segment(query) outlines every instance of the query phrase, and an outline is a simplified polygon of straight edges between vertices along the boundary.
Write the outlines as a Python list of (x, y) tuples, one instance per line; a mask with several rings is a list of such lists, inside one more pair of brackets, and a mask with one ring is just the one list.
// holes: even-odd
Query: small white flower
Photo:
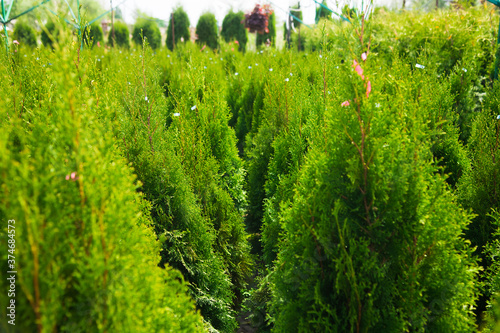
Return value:
[(380, 107), (380, 103), (377, 103), (376, 102), (375, 107), (379, 108)]
[(322, 55), (320, 53), (319, 58), (322, 58)]
[(25, 57), (27, 57), (26, 53), (24, 56)]
[(422, 69), (426, 68), (424, 67), (426, 66), (417, 63), (415, 66), (416, 67)]
[(174, 113), (173, 115), (176, 117), (180, 116), (180, 113)]
[(171, 65), (174, 65), (172, 64), (174, 63), (170, 62)]
[(467, 69), (463, 68), (461, 69), (465, 72), (467, 72)]
[(250, 66), (248, 66), (248, 69), (252, 69), (252, 67)]
[(329, 96), (331, 93), (329, 90), (328, 92)]
[(168, 53), (167, 57), (170, 58), (170, 55)]
[(293, 76), (293, 74), (291, 73), (288, 75)]
[(336, 66), (337, 70), (339, 67), (340, 66)]
[(37, 57), (36, 60), (39, 60), (39, 57)]
[(258, 66), (258, 63), (255, 63), (255, 66)]
[(208, 67), (204, 66), (204, 70), (205, 69)]
[(212, 58), (209, 58), (209, 60), (212, 60)]
[(263, 51), (263, 50), (261, 50), (260, 52), (262, 55)]
[(119, 53), (122, 54), (122, 51), (120, 49)]
[(221, 56), (220, 60), (223, 61), (223, 58)]
[(235, 75), (236, 77), (238, 74), (238, 72), (236, 72)]
[(286, 78), (285, 81), (288, 82), (289, 80), (289, 78)]
[(191, 107), (191, 110), (195, 110), (196, 109), (196, 105), (195, 105)]
[(103, 54), (101, 57), (102, 58), (104, 58)]
[(500, 120), (500, 115), (499, 116), (498, 114), (497, 119)]
[(96, 60), (99, 62), (102, 60), (98, 59)]
[(129, 85), (132, 85), (130, 84), (132, 83), (128, 82)]
[(148, 99), (147, 95), (146, 97), (145, 95), (145, 101), (148, 101), (149, 103)]
[(271, 68), (268, 70), (271, 72), (274, 70)]

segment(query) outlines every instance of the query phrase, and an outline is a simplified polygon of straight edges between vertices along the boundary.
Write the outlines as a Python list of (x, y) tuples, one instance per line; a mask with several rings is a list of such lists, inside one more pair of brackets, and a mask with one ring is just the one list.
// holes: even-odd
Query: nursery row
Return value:
[[(286, 332), (496, 332), (500, 326), (500, 231), (500, 146), (500, 86), (494, 78), (497, 18), (487, 7), (465, 11), (438, 11), (433, 14), (376, 12), (370, 19), (323, 23), (305, 52), (268, 48), (255, 53), (238, 53), (226, 45), (215, 51), (192, 44), (180, 45), (174, 51), (150, 49), (147, 38), (142, 47), (128, 49), (84, 48), (71, 31), (61, 31), (53, 49), (31, 49), (18, 45), (0, 61), (0, 217), (2, 224), (0, 239), (2, 277), (15, 268), (14, 296), (10, 280), (0, 281), (0, 330), (10, 332), (235, 332), (245, 313), (257, 331)], [(8, 232), (8, 220), (15, 220), (15, 232)], [(14, 300), (15, 310), (6, 308)]]

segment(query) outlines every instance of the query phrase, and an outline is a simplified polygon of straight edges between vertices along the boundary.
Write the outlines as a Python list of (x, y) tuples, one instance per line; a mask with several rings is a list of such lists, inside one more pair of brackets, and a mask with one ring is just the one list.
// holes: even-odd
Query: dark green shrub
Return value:
[(17, 21), (14, 27), (13, 38), (13, 39), (18, 41), (21, 45), (25, 45), (31, 47), (36, 47), (37, 45), (37, 40), (35, 32), (33, 28), (29, 25), (20, 21)]
[(216, 20), (214, 14), (210, 13), (204, 13), (199, 19), (196, 28), (196, 33), (198, 37), (197, 42), (202, 45), (206, 45), (215, 50), (218, 46), (218, 29)]
[(222, 24), (222, 28), (221, 35), (224, 39), (226, 43), (236, 40), (239, 44), (239, 51), (244, 51), (245, 49), (248, 38), (247, 35), (247, 31), (244, 26), (242, 22), (244, 19), (244, 15), (242, 11), (235, 13), (231, 10), (225, 17)]
[(152, 49), (158, 49), (161, 45), (161, 34), (157, 24), (153, 21), (149, 19), (139, 19), (134, 26), (132, 37), (133, 42), (138, 46), (142, 45), (142, 41), (143, 37), (145, 38)]
[[(173, 14), (174, 22), (174, 29), (175, 45), (183, 38), (184, 42), (190, 41), (190, 32), (189, 28), (190, 26), (190, 22), (188, 17), (186, 13), (181, 6), (174, 10)], [(168, 49), (173, 50), (174, 46), (172, 42), (172, 15), (169, 20), (167, 31), (166, 46), (167, 44)]]
[(47, 47), (52, 47), (54, 42), (55, 42), (59, 33), (59, 29), (58, 28), (53, 21), (48, 21), (41, 33), (41, 40), (43, 45)]
[(114, 24), (114, 33), (112, 28), (110, 31), (108, 35), (108, 41), (109, 45), (114, 46), (114, 41), (116, 41), (116, 46), (125, 48), (129, 48), (130, 44), (129, 39), (129, 30), (127, 24), (120, 21), (115, 21)]
[(85, 44), (91, 47), (93, 47), (99, 43), (103, 43), (103, 39), (104, 39), (102, 28), (100, 24), (96, 22), (88, 26), (84, 29), (83, 36), (83, 40)]

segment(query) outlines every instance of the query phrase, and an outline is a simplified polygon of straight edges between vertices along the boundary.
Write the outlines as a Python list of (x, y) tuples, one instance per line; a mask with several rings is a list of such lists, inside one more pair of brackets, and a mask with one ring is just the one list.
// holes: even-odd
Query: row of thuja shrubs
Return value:
[[(147, 200), (139, 190), (144, 186), (137, 178), (124, 152), (118, 149), (115, 136), (120, 127), (118, 119), (118, 90), (106, 90), (107, 83), (114, 82), (105, 80), (89, 49), (78, 52), (78, 43), (66, 43), (67, 47), (57, 48), (55, 52), (43, 49), (25, 53), (21, 47), (13, 58), (2, 53), (0, 91), (7, 97), (0, 100), (0, 219), (5, 222), (0, 238), (0, 243), (5, 254), (1, 258), (2, 288), (12, 289), (10, 295), (3, 293), (0, 297), (2, 319), (0, 326), (2, 332), (203, 332), (207, 326), (188, 293), (188, 286), (180, 272), (165, 264), (158, 268), (162, 241), (156, 233), (152, 209), (159, 203)], [(14, 281), (6, 279), (6, 271), (16, 271)], [(176, 240), (184, 241), (185, 235), (178, 231)], [(59, 36), (70, 42), (75, 36)], [(185, 250), (195, 256), (192, 245)], [(136, 70), (128, 67), (129, 75)], [(213, 235), (204, 231), (207, 238)], [(7, 232), (7, 220), (11, 226)], [(220, 281), (228, 281), (221, 275)]]
[[(401, 54), (391, 40), (372, 42), (383, 33), (389, 35), (394, 27), (375, 20), (341, 27), (344, 38), (328, 45), (325, 32), (321, 52), (297, 53), (270, 49), (248, 54), (231, 51), (227, 45), (216, 52), (187, 43), (170, 52), (166, 50), (121, 52), (99, 48), (79, 50), (73, 36), (64, 32), (54, 54), (43, 49), (24, 58), (20, 52), (2, 62), (2, 114), (0, 218), (19, 220), (16, 232), (16, 262), (20, 263), (18, 303), (24, 331), (194, 331), (206, 328), (230, 333), (236, 329), (235, 311), (243, 300), (260, 331), (295, 332), (421, 331), (452, 332), (494, 331), (499, 319), (498, 213), (500, 209), (498, 155), (500, 86), (490, 80), (496, 44), (488, 36), (480, 43), (454, 44), (455, 63), (445, 71), (440, 38), (428, 39), (425, 44), (409, 43), (408, 54)], [(437, 19), (448, 20), (452, 27), (467, 17), (476, 38), (498, 26), (485, 20), (486, 10), (436, 13), (434, 18), (420, 14), (421, 27), (435, 26)], [(252, 267), (248, 234), (260, 267), (256, 289), (246, 293), (245, 286)], [(398, 30), (416, 13), (388, 13), (385, 22), (399, 21)], [(7, 295), (0, 293), (1, 310), (6, 312)], [(6, 249), (10, 238), (2, 233), (0, 245)], [(450, 39), (458, 40), (463, 30), (455, 29)]]
[[(157, 59), (168, 59), (165, 53), (154, 55), (149, 46), (139, 51), (109, 50), (101, 48), (81, 48), (76, 35), (63, 29), (53, 50), (41, 48), (32, 53), (18, 46), (16, 52), (2, 61), (2, 80), (0, 91), (10, 96), (2, 100), (1, 137), (2, 165), (0, 218), (16, 219), (15, 254), (19, 275), (16, 305), (19, 321), (14, 329), (2, 320), (2, 331), (129, 332), (177, 332), (208, 331), (233, 332), (237, 329), (236, 312), (241, 303), (247, 279), (251, 273), (252, 261), (243, 219), (246, 203), (243, 162), (238, 154), (234, 132), (228, 125), (230, 110), (217, 84), (205, 80), (204, 73), (195, 71), (178, 72), (187, 92), (174, 91), (166, 98)], [(2, 316), (6, 317), (8, 298), (6, 292), (0, 298)], [(12, 242), (6, 233), (1, 233), (0, 244), (4, 249)], [(2, 269), (8, 270), (6, 256), (2, 261)], [(8, 281), (3, 279), (2, 286), (6, 288)]]
[[(152, 19), (140, 18), (133, 27), (132, 36), (132, 41), (137, 45), (142, 45), (143, 37), (147, 39), (150, 47), (154, 49), (160, 48), (162, 44), (161, 37), (161, 33), (156, 22)], [(213, 49), (218, 48), (218, 30), (216, 20), (214, 14), (206, 13), (200, 17), (196, 30), (198, 36), (198, 40)], [(114, 30), (110, 28), (107, 38), (108, 44), (112, 46), (116, 45), (120, 47), (128, 48), (130, 45), (130, 35), (128, 27), (123, 21), (115, 21), (114, 26)], [(19, 20), (14, 26), (13, 39), (26, 46), (37, 47), (37, 35), (34, 29), (28, 24)], [(40, 39), (43, 45), (51, 47), (55, 41), (57, 41), (60, 30), (64, 29), (59, 22), (55, 22), (51, 20), (42, 28)], [(101, 26), (97, 21), (84, 29), (83, 38), (84, 42), (89, 45), (94, 46), (98, 43), (104, 43), (104, 34)], [(176, 28), (177, 34), (175, 37), (176, 43), (180, 42), (181, 37), (185, 40), (189, 40), (190, 36), (189, 31), (189, 20), (181, 27), (181, 17), (177, 17), (178, 21)], [(172, 39), (172, 32), (170, 28), (167, 32), (166, 44), (170, 50), (173, 48)], [(243, 38), (242, 43), (243, 49), (247, 39)], [(244, 28), (240, 23), (240, 25), (246, 38), (246, 32)], [(187, 17), (186, 13), (182, 12)]]
[[(214, 82), (221, 74), (228, 78), (223, 92), (232, 111), (229, 122), (235, 131), (247, 172), (246, 184), (247, 200), (246, 226), (251, 235), (253, 250), (261, 261), (258, 288), (250, 292), (247, 304), (260, 331), (273, 330), (279, 332), (439, 331), (450, 332), (497, 331), (499, 317), (499, 197), (498, 138), (500, 131), (499, 84), (493, 81), (498, 17), (490, 17), (490, 8), (437, 11), (431, 14), (380, 12), (369, 20), (355, 19), (352, 24), (336, 22), (314, 31), (317, 36), (316, 52), (283, 53), (270, 50), (253, 54), (226, 54), (220, 60), (223, 74), (217, 68), (219, 59), (210, 54), (196, 67)], [(183, 86), (174, 67), (165, 61), (164, 71), (167, 94)]]
[[(129, 48), (130, 44), (129, 30), (127, 25), (120, 21), (114, 21), (114, 29), (110, 29), (107, 38), (109, 45), (114, 46), (116, 42), (117, 47)], [(59, 25), (59, 22), (49, 21), (42, 30), (41, 35), (41, 41), (44, 46), (49, 47), (53, 47), (54, 44), (58, 39), (59, 34), (63, 27)], [(85, 27), (83, 34), (83, 41), (88, 45), (94, 46), (98, 43), (104, 43), (104, 34), (100, 24), (97, 22)], [(31, 46), (36, 46), (36, 39), (34, 44), (27, 44)], [(26, 29), (31, 29), (28, 25)], [(22, 38), (19, 42), (23, 42)]]

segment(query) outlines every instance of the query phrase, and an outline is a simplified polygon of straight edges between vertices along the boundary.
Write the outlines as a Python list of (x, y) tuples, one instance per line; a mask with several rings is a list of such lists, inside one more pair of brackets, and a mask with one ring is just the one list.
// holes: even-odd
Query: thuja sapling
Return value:
[[(292, 205), (286, 206), (281, 216), (284, 233), (271, 276), (271, 309), (276, 331), (404, 331), (410, 328), (419, 330), (469, 332), (474, 326), (472, 311), (475, 295), (472, 277), (477, 268), (471, 257), (471, 249), (463, 242), (462, 231), (471, 219), (455, 202), (442, 177), (436, 171), (428, 141), (420, 140), (430, 128), (422, 127), (428, 121), (419, 114), (422, 110), (417, 107), (404, 107), (405, 115), (400, 114), (395, 122), (389, 120), (394, 116), (389, 109), (374, 110), (359, 91), (366, 88), (354, 79), (351, 92), (354, 96), (352, 106), (332, 108), (332, 121), (326, 124), (328, 141), (323, 144), (317, 144), (308, 152), (306, 162), (301, 169)], [(398, 100), (403, 96), (390, 96), (395, 104), (400, 105)]]

